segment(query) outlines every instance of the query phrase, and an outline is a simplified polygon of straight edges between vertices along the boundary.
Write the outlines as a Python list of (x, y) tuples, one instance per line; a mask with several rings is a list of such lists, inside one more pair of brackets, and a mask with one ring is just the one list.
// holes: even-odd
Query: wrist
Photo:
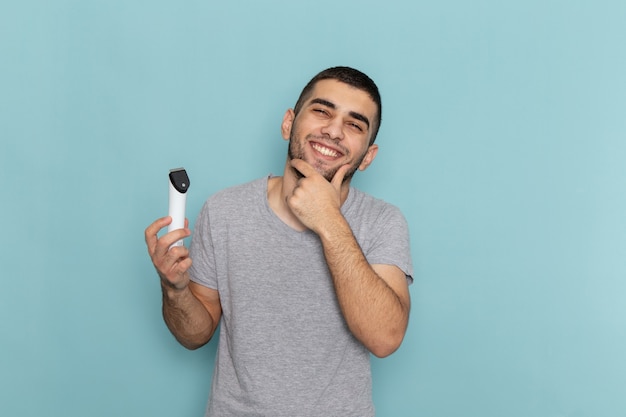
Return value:
[(161, 278), (161, 287), (164, 297), (169, 299), (173, 299), (182, 296), (188, 288), (188, 281), (184, 285), (182, 284), (176, 285), (170, 282), (166, 278)]
[(320, 238), (324, 241), (332, 241), (338, 236), (342, 236), (346, 234), (352, 234), (351, 228), (341, 213), (339, 212), (337, 216), (333, 216), (326, 221), (316, 232)]

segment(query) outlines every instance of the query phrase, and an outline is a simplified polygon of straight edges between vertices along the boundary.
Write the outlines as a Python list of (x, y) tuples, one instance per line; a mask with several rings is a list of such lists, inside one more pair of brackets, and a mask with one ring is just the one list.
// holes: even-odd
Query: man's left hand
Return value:
[(293, 159), (290, 164), (294, 169), (301, 173), (303, 177), (299, 179), (292, 195), (286, 198), (287, 204), (294, 214), (304, 225), (318, 234), (323, 231), (325, 227), (331, 227), (332, 221), (341, 215), (342, 193), (343, 180), (350, 167), (349, 163), (341, 166), (334, 175), (333, 179), (329, 182), (308, 163), (300, 159)]

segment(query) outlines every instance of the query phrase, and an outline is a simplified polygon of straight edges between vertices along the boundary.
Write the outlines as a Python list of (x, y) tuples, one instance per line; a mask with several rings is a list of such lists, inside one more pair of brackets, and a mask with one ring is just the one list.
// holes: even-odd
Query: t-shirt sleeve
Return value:
[(365, 256), (370, 264), (379, 264), (394, 265), (400, 268), (406, 274), (409, 285), (413, 282), (413, 267), (411, 258), (408, 225), (406, 219), (398, 208), (392, 205), (387, 205), (379, 214), (379, 216), (371, 226), (372, 234), (368, 240), (366, 247), (363, 248)]
[(208, 200), (204, 205), (196, 221), (190, 246), (190, 257), (192, 260), (192, 265), (189, 270), (190, 278), (192, 281), (209, 288), (217, 289), (217, 280), (215, 255), (211, 231), (211, 226)]

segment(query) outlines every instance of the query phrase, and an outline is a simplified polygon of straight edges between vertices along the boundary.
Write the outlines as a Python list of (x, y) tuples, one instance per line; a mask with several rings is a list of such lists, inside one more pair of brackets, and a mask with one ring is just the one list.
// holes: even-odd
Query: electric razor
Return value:
[[(184, 168), (176, 168), (169, 171), (169, 215), (172, 219), (172, 221), (168, 227), (168, 232), (175, 230), (184, 228), (186, 204), (186, 198), (190, 183), (188, 176)], [(183, 245), (183, 241), (181, 238), (171, 246), (179, 246)]]

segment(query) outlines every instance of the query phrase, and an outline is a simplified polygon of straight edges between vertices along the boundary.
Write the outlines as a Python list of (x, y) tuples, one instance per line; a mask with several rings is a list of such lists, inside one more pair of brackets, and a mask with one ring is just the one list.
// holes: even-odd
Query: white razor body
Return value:
[[(168, 227), (168, 232), (175, 230), (184, 228), (186, 204), (186, 194), (190, 184), (188, 176), (184, 168), (180, 168), (170, 170), (169, 177), (169, 215), (172, 219), (172, 221)], [(183, 245), (183, 240), (181, 238), (170, 247)]]

